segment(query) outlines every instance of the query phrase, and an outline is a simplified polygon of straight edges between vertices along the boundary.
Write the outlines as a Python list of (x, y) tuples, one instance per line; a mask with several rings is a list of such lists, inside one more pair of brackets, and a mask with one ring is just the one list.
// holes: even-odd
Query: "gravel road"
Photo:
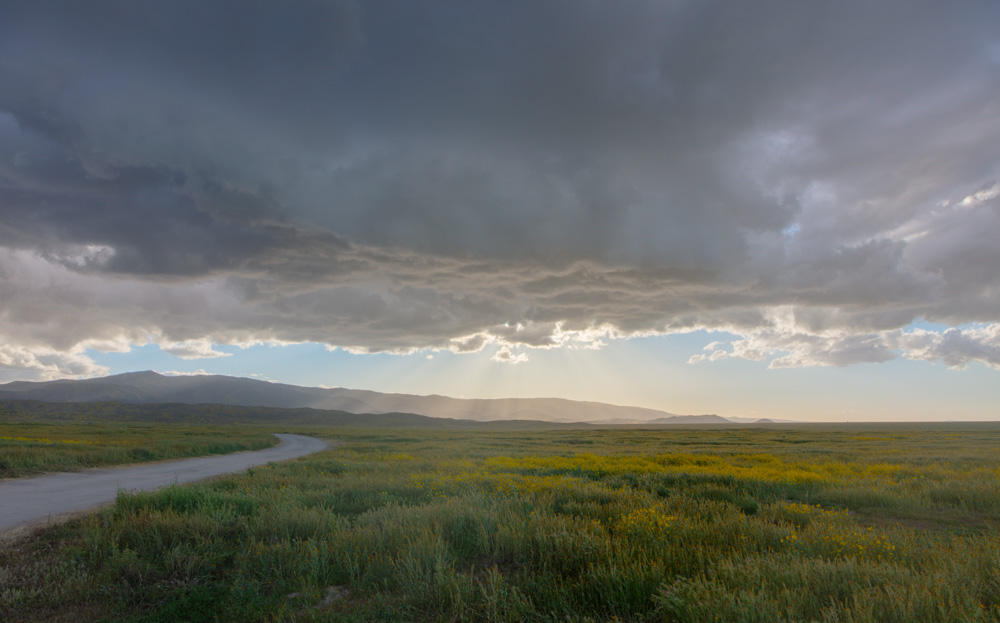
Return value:
[(262, 450), (158, 462), (131, 466), (123, 466), (0, 481), (0, 532), (27, 525), (43, 525), (59, 519), (66, 514), (88, 509), (113, 501), (119, 490), (150, 490), (174, 483), (183, 484), (219, 475), (241, 471), (251, 467), (307, 455), (327, 448), (328, 444), (323, 440), (299, 435), (275, 434), (280, 441), (276, 446)]

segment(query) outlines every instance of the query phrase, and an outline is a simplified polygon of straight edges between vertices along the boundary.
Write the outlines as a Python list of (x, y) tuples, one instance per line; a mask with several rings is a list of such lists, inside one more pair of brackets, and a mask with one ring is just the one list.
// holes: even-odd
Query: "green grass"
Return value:
[(302, 431), (347, 441), (344, 447), (202, 484), (119, 496), (115, 504), (91, 516), (0, 547), (0, 609), (10, 622), (58, 620), (152, 621), (948, 621), (1000, 621), (1000, 460), (996, 456), (1000, 433), (997, 425), (847, 426), (644, 430), (626, 429), (507, 432), (316, 429)]
[(278, 440), (266, 430), (216, 426), (206, 427), (127, 424), (112, 425), (49, 423), (0, 423), (0, 479), (20, 477), (56, 471), (74, 471), (86, 468), (261, 449), (274, 445)]

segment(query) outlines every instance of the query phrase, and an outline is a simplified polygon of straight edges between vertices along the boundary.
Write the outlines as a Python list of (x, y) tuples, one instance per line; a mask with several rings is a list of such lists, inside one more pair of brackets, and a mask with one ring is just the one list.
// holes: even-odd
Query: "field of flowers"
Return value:
[(86, 468), (259, 449), (270, 447), (278, 441), (268, 432), (257, 429), (237, 429), (230, 427), (161, 426), (132, 424), (126, 425), (105, 425), (66, 423), (0, 423), (0, 479), (26, 476), (55, 471), (74, 471)]
[(955, 424), (930, 426), (852, 426), (634, 430), (629, 429), (480, 432), (313, 429), (311, 433), (348, 442), (339, 449), (197, 485), (120, 496), (114, 505), (88, 517), (0, 547), (0, 609), (10, 621), (795, 621), (1000, 621), (1000, 426)]

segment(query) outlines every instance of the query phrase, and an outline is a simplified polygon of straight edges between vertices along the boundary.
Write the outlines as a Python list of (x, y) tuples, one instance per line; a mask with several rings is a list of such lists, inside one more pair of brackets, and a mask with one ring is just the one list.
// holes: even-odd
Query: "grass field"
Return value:
[(843, 621), (1000, 621), (1000, 426), (957, 424), (640, 430), (465, 431), (313, 429), (311, 433), (349, 442), (343, 448), (197, 485), (120, 496), (114, 505), (92, 516), (0, 547), (0, 609), (10, 621)]
[(260, 449), (274, 445), (278, 440), (269, 432), (255, 429), (215, 426), (202, 426), (112, 425), (49, 423), (0, 423), (0, 479), (18, 477), (56, 471), (74, 471), (85, 468)]

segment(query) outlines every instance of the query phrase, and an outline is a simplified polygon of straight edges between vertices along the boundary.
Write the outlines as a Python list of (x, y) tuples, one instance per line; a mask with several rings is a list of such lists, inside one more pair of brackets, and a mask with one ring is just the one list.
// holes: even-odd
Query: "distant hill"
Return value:
[(661, 424), (733, 424), (729, 419), (716, 415), (688, 415), (684, 416), (672, 416), (650, 420), (646, 423)]
[(394, 394), (363, 390), (306, 387), (219, 375), (169, 376), (147, 371), (83, 380), (62, 380), (46, 382), (18, 381), (0, 385), (0, 400), (31, 400), (49, 402), (84, 402), (113, 401), (137, 404), (173, 403), (226, 405), (291, 409), (304, 408), (339, 411), (354, 414), (408, 413), (432, 417), (482, 421), (511, 420), (529, 420), (555, 422), (594, 422), (624, 424), (727, 424), (732, 422), (716, 415), (677, 415), (653, 409), (550, 398), (460, 399), (437, 395)]
[(733, 423), (744, 424), (764, 424), (787, 423), (802, 423), (793, 420), (789, 420), (768, 418), (757, 418), (735, 417), (728, 417), (726, 419)]
[(492, 421), (484, 422), (431, 417), (407, 413), (359, 414), (306, 408), (286, 409), (271, 407), (253, 407), (230, 405), (173, 403), (133, 404), (118, 402), (47, 402), (32, 400), (0, 400), (0, 422), (56, 422), (149, 423), (199, 425), (239, 425), (272, 427), (277, 426), (326, 426), (384, 428), (470, 429), (477, 430), (536, 430), (590, 427), (588, 424), (569, 424), (535, 421)]

